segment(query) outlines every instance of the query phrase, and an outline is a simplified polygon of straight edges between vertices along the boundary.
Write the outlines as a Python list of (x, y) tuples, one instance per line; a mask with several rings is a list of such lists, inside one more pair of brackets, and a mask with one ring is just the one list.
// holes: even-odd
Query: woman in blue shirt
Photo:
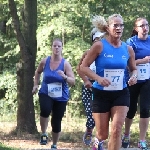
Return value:
[(40, 79), (41, 73), (43, 73), (43, 78), (40, 90), (39, 91), (40, 113), (40, 122), (42, 133), (40, 143), (42, 145), (46, 145), (47, 143), (48, 137), (46, 131), (48, 126), (49, 116), (52, 111), (51, 123), (52, 129), (52, 142), (53, 142), (51, 146), (52, 149), (57, 149), (57, 142), (58, 142), (61, 130), (61, 122), (64, 115), (64, 113), (66, 109), (67, 102), (69, 99), (69, 89), (68, 84), (70, 85), (74, 85), (75, 83), (75, 79), (74, 74), (72, 70), (72, 68), (69, 62), (63, 58), (62, 54), (63, 44), (61, 40), (59, 39), (54, 39), (52, 43), (52, 55), (42, 59), (38, 67), (35, 72), (34, 85), (32, 93), (34, 94), (37, 92), (38, 88), (38, 84)]
[(149, 25), (148, 21), (144, 18), (137, 18), (134, 25), (134, 29), (132, 35), (132, 37), (127, 40), (127, 44), (131, 46), (132, 46), (133, 49), (135, 53), (135, 57), (138, 73), (138, 79), (137, 84), (134, 85), (129, 87), (130, 97), (130, 105), (129, 110), (127, 114), (127, 116), (125, 120), (125, 130), (124, 135), (122, 139), (122, 147), (126, 148), (129, 147), (130, 141), (130, 128), (132, 124), (133, 120), (134, 117), (137, 110), (138, 97), (140, 96), (140, 113), (139, 130), (140, 128), (138, 147), (142, 149), (143, 150), (148, 150), (146, 140), (145, 138), (149, 123), (149, 119), (150, 113), (149, 114), (150, 106), (150, 79), (149, 81), (150, 75), (150, 63), (149, 65), (150, 59), (150, 36), (148, 35), (149, 29)]
[[(108, 138), (109, 128), (109, 122), (111, 118), (111, 126), (110, 130), (111, 133), (108, 144), (108, 150), (119, 150), (121, 146), (121, 137), (122, 127), (124, 123), (125, 118), (128, 111), (129, 103), (129, 93), (125, 79), (124, 73), (127, 66), (128, 66), (131, 72), (131, 76), (128, 81), (129, 85), (135, 84), (137, 80), (137, 72), (135, 63), (135, 59), (133, 49), (125, 43), (121, 41), (121, 37), (123, 32), (124, 25), (122, 16), (118, 14), (114, 14), (109, 16), (107, 22), (104, 17), (100, 16), (95, 16), (93, 19), (93, 25), (99, 29), (100, 31), (105, 32), (106, 37), (99, 41), (94, 43), (83, 60), (81, 66), (80, 64), (80, 69), (86, 76), (95, 81), (93, 84), (92, 93), (93, 91), (93, 98), (92, 113), (95, 121), (96, 131), (96, 138), (93, 146), (93, 150), (103, 150), (103, 140), (106, 140)], [(92, 71), (89, 67), (95, 60), (96, 69), (96, 73)]]

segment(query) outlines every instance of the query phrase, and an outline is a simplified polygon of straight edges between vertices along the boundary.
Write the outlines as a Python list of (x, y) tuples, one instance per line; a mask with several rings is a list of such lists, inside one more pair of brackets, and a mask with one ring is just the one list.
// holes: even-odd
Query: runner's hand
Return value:
[(102, 86), (107, 87), (112, 83), (107, 79), (102, 77), (99, 77), (100, 78), (96, 81)]
[(86, 88), (91, 88), (92, 87), (92, 83), (88, 80), (84, 82), (85, 89)]
[(36, 85), (33, 87), (32, 94), (36, 94), (38, 90), (38, 85)]
[(133, 85), (137, 83), (137, 75), (132, 75), (129, 80), (128, 83), (129, 86)]
[(61, 70), (58, 70), (57, 73), (65, 79), (66, 77), (65, 73)]

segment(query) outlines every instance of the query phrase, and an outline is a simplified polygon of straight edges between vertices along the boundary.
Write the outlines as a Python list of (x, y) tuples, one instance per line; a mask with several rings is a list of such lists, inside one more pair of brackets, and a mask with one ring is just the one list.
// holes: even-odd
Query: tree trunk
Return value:
[(6, 22), (8, 21), (5, 20), (3, 21), (1, 21), (0, 24), (0, 31), (5, 34), (6, 34)]
[(16, 64), (17, 70), (17, 98), (18, 102), (17, 119), (17, 131), (21, 132), (25, 132), (32, 133), (37, 132), (37, 129), (35, 121), (35, 116), (33, 98), (32, 92), (33, 84), (33, 79), (35, 68), (35, 62), (37, 50), (36, 32), (37, 26), (37, 0), (25, 0), (24, 3), (24, 10), (23, 29), (21, 33), (20, 26), (19, 18), (17, 15), (17, 11), (16, 6), (14, 0), (8, 0), (9, 2), (10, 14), (11, 12), (14, 27), (16, 35), (20, 48), (20, 59), (19, 63)]

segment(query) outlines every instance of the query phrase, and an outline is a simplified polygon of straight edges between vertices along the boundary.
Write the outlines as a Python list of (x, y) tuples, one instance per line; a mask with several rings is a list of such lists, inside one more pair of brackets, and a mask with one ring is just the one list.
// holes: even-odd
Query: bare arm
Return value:
[(38, 89), (38, 85), (40, 78), (41, 74), (43, 71), (44, 65), (45, 67), (46, 58), (45, 58), (42, 60), (41, 61), (35, 72), (34, 80), (34, 84), (32, 92), (34, 95), (36, 93)]
[(135, 58), (135, 54), (131, 46), (129, 46), (128, 49), (130, 56), (129, 61), (128, 59), (128, 64), (129, 70), (131, 74), (130, 78), (128, 82), (129, 86), (134, 85), (132, 84), (136, 84), (137, 80), (137, 71)]
[(59, 75), (60, 75), (65, 79), (63, 80), (67, 80), (65, 81), (70, 85), (74, 85), (75, 83), (75, 79), (74, 74), (72, 70), (72, 68), (70, 64), (67, 60), (65, 60), (64, 67), (64, 71), (60, 70), (57, 71)]
[(80, 70), (80, 65), (81, 65), (83, 60), (87, 54), (87, 52), (88, 50), (84, 52), (81, 59), (80, 60), (80, 61), (76, 69), (79, 76), (80, 76), (84, 83), (84, 86), (87, 88), (91, 88), (92, 86), (92, 84), (87, 76), (81, 71)]
[(110, 85), (110, 81), (109, 81), (106, 79), (102, 77), (101, 77), (92, 71), (89, 67), (95, 60), (97, 57), (102, 51), (102, 47), (103, 47), (101, 42), (99, 41), (97, 42), (95, 42), (87, 53), (87, 54), (83, 60), (81, 66), (80, 64), (80, 69), (79, 67), (80, 71), (81, 71), (87, 76), (91, 79), (96, 81), (103, 86), (108, 86)]
[(83, 60), (87, 54), (87, 52), (88, 50), (84, 52), (81, 59), (80, 60), (80, 61), (76, 69), (77, 71), (77, 72), (84, 82), (87, 82), (88, 80), (88, 79), (82, 71), (80, 71), (80, 65), (81, 65)]
[(65, 67), (66, 79), (66, 83), (67, 81), (69, 85), (75, 85), (75, 79), (73, 71), (71, 66), (69, 62), (65, 60)]
[(137, 59), (136, 61), (136, 65), (141, 64), (149, 63), (150, 61), (150, 56), (146, 56), (145, 58), (141, 59)]

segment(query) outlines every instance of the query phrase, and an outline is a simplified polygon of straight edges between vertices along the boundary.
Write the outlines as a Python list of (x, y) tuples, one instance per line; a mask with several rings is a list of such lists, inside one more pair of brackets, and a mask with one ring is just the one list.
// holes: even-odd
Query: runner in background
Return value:
[(127, 114), (127, 116), (125, 120), (125, 130), (124, 134), (122, 138), (122, 147), (126, 148), (129, 147), (130, 143), (130, 128), (137, 110), (138, 97), (140, 96), (139, 103), (140, 109), (139, 134), (139, 138), (138, 147), (142, 149), (143, 150), (147, 150), (148, 146), (146, 142), (146, 133), (148, 129), (150, 113), (150, 78), (149, 80), (150, 74), (150, 64), (149, 66), (150, 58), (150, 36), (148, 35), (149, 31), (149, 24), (146, 18), (137, 18), (135, 22), (134, 27), (132, 34), (132, 37), (127, 40), (127, 44), (131, 46), (132, 46), (133, 49), (135, 53), (135, 56), (138, 73), (138, 79), (137, 84), (133, 85), (134, 86), (129, 86), (130, 98), (130, 105), (129, 110)]
[[(77, 72), (82, 79), (84, 83), (83, 82), (82, 91), (82, 102), (84, 106), (86, 114), (87, 119), (86, 122), (86, 130), (83, 136), (83, 141), (85, 144), (86, 145), (90, 145), (92, 141), (92, 133), (95, 126), (95, 124), (94, 120), (92, 116), (92, 111), (91, 107), (92, 103), (92, 85), (94, 81), (90, 79), (83, 74), (82, 73), (79, 69), (80, 64), (81, 66), (82, 61), (86, 55), (88, 50), (83, 54), (83, 55), (77, 67)], [(94, 43), (100, 40), (104, 35), (105, 34), (101, 32), (96, 28), (94, 27), (92, 31), (91, 32), (91, 38), (92, 36), (91, 40), (93, 44)], [(94, 61), (90, 66), (90, 69), (95, 72), (96, 72), (96, 68), (95, 63)]]
[(52, 43), (52, 55), (42, 59), (38, 67), (35, 72), (34, 85), (32, 92), (34, 95), (37, 91), (38, 89), (38, 85), (40, 78), (42, 72), (43, 74), (43, 78), (42, 82), (41, 87), (38, 93), (39, 94), (40, 110), (40, 121), (41, 129), (42, 133), (40, 143), (42, 145), (46, 145), (48, 141), (48, 137), (47, 130), (49, 119), (50, 114), (52, 113), (51, 117), (52, 137), (52, 142), (51, 149), (57, 149), (57, 143), (59, 140), (60, 135), (61, 131), (61, 122), (63, 117), (66, 110), (67, 101), (69, 100), (69, 89), (68, 84), (70, 85), (74, 85), (75, 83), (75, 79), (74, 74), (72, 70), (72, 68), (69, 62), (63, 58), (62, 54), (63, 44), (61, 40), (59, 39), (54, 39)]

